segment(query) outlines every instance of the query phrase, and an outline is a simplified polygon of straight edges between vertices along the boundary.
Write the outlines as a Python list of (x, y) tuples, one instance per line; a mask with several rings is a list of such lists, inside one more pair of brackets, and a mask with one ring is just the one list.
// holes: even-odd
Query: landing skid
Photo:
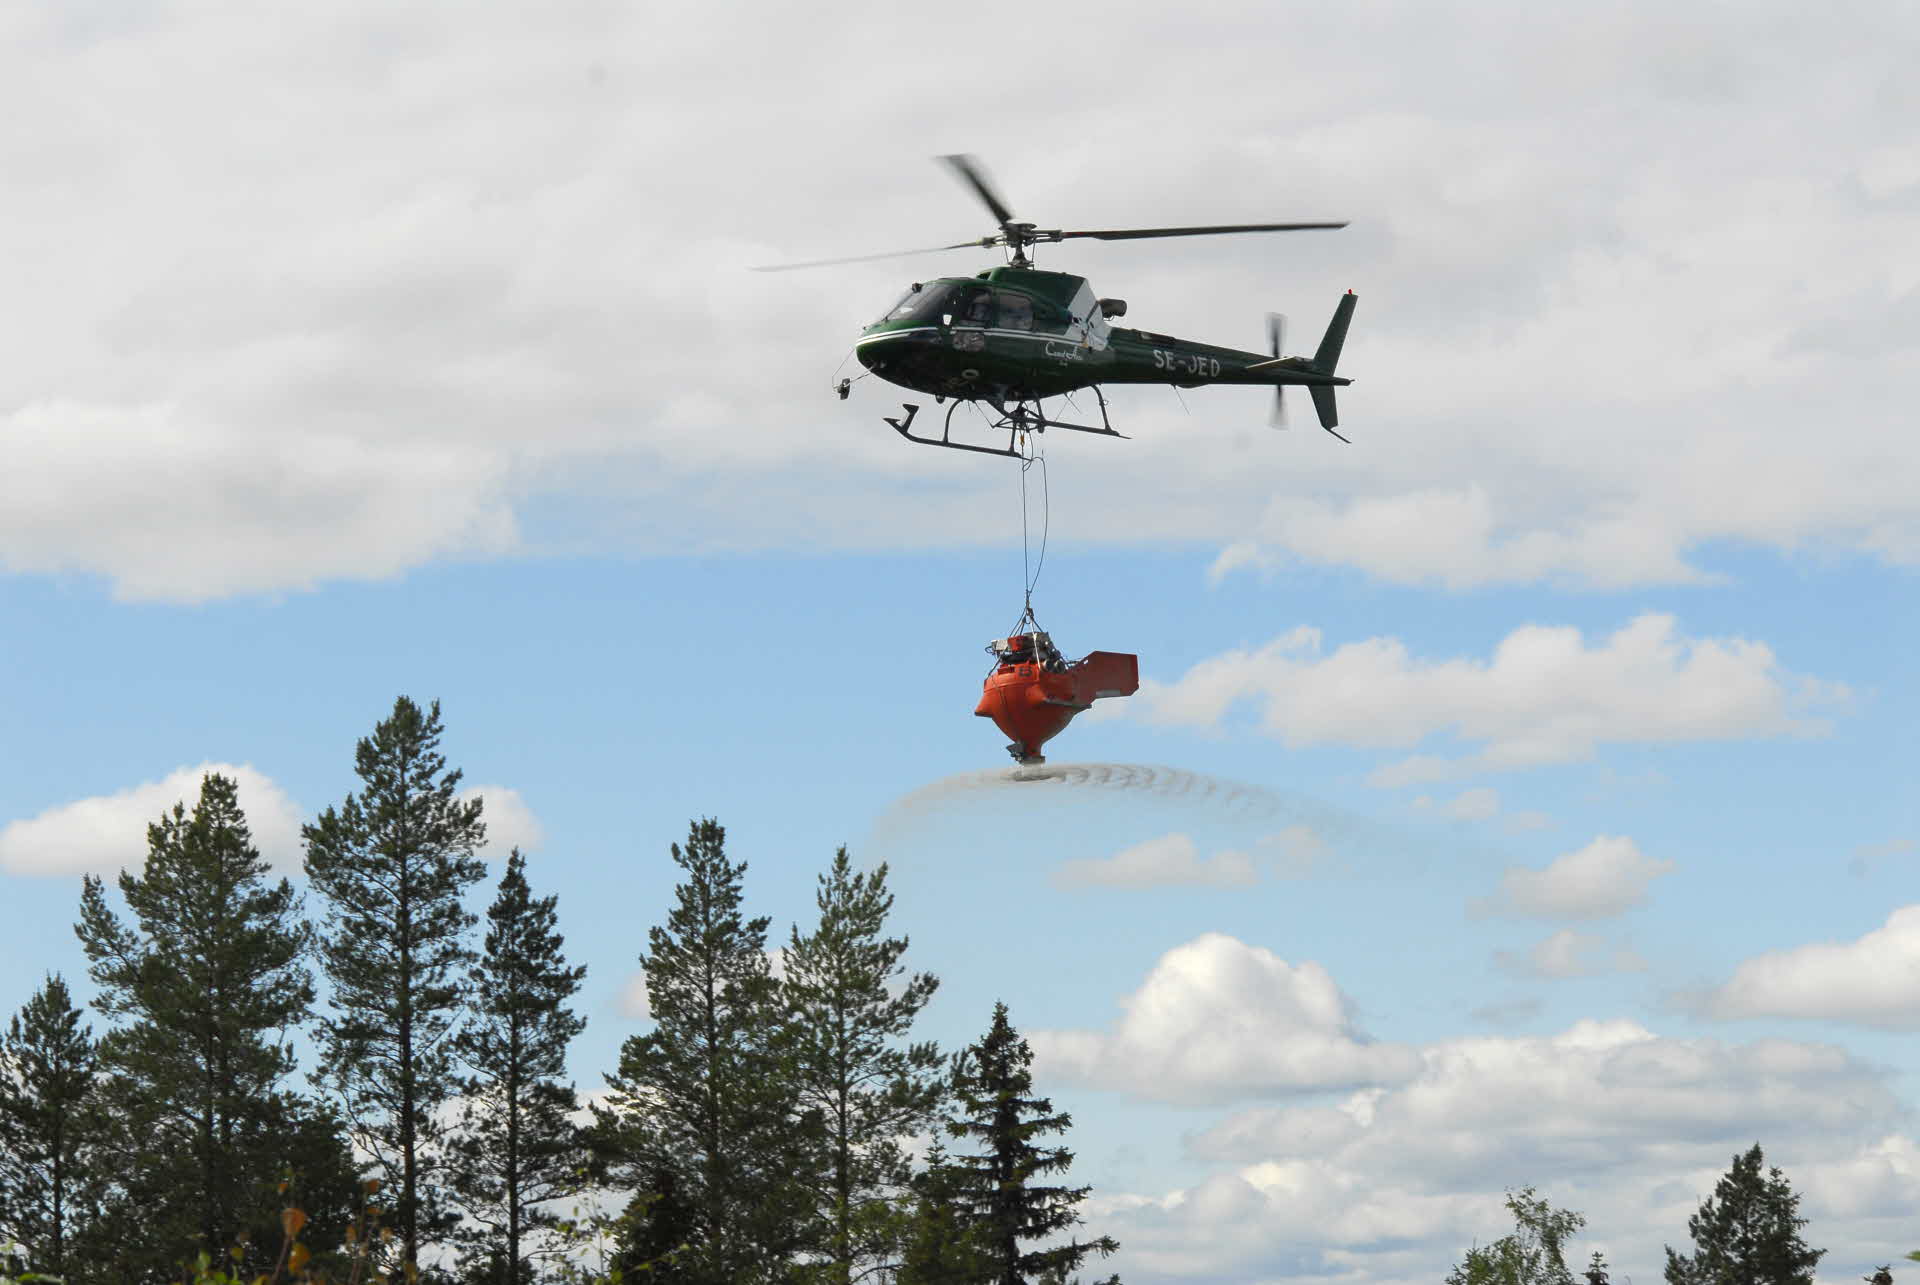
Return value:
[[(913, 434), (910, 428), (920, 408), (917, 404), (902, 403), (906, 418), (883, 417), (885, 422), (910, 441), (921, 444), (1021, 459), (1027, 456), (1016, 446), (1021, 434), (1041, 432), (1054, 428), (1125, 439), (1126, 435), (1120, 434), (1111, 427), (1104, 395), (1096, 384), (1092, 389), (1099, 403), (1103, 426), (1095, 427), (1053, 419), (1045, 415), (1040, 399), (1014, 402), (1010, 410), (1005, 403), (989, 402), (984, 399), (956, 399), (947, 411), (941, 438)], [(951, 422), (955, 412), (963, 405), (971, 402), (990, 407), (993, 413), (988, 431), (1009, 431), (1009, 442), (1005, 448), (951, 441)]]

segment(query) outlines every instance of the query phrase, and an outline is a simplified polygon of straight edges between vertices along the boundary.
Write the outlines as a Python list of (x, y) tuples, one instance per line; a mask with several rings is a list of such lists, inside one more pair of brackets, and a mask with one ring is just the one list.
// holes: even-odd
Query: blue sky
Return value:
[[(1920, 452), (1911, 439), (1920, 179), (1905, 17), (1868, 8), (1826, 27), (1789, 8), (1630, 7), (1561, 25), (1532, 12), (1380, 4), (1338, 14), (1117, 5), (1099, 26), (1024, 13), (1032, 42), (983, 62), (969, 113), (939, 93), (988, 32), (949, 14), (874, 12), (840, 30), (770, 7), (749, 24), (603, 8), (342, 12), (283, 25), (222, 5), (15, 15), (0, 34), (9, 118), (40, 123), (0, 138), (19, 196), (3, 223), (19, 284), (0, 389), (0, 1007), (17, 1008), (49, 969), (83, 971), (72, 924), (81, 874), (139, 859), (145, 825), (201, 764), (234, 766), (268, 856), (297, 867), (297, 825), (352, 790), (351, 749), (401, 694), (443, 702), (448, 756), (487, 797), (497, 840), (522, 843), (589, 978), (573, 1073), (589, 1092), (636, 1029), (634, 957), (671, 896), (669, 844), (711, 814), (749, 865), (748, 898), (784, 937), (838, 844), (891, 865), (911, 966), (943, 977), (926, 1033), (958, 1046), (1003, 998), (1036, 1047), (1039, 1086), (1075, 1115), (1076, 1174), (1129, 1282), (1428, 1280), (1502, 1227), (1502, 1189), (1529, 1184), (1589, 1216), (1589, 1246), (1646, 1280), (1731, 1156), (1758, 1138), (1797, 1186), (1832, 1282), (1920, 1245), (1913, 1039), (1920, 1017), (1914, 566), (1920, 561)], [(1138, 652), (1143, 692), (1079, 720), (1049, 748), (1065, 779), (1008, 784), (998, 734), (971, 714), (991, 638), (1020, 610), (1019, 472), (1005, 462), (910, 448), (879, 422), (903, 398), (870, 379), (842, 404), (829, 387), (853, 334), (912, 278), (987, 266), (969, 254), (768, 278), (745, 266), (978, 236), (982, 216), (928, 155), (979, 151), (1021, 216), (1072, 227), (1350, 217), (1344, 232), (1042, 251), (1155, 330), (1253, 347), (1271, 307), (1306, 348), (1342, 289), (1361, 295), (1342, 368), (1344, 446), (1309, 425), (1271, 433), (1259, 390), (1123, 390), (1113, 408), (1130, 441), (1050, 440), (1051, 543), (1034, 604), (1064, 649)]]

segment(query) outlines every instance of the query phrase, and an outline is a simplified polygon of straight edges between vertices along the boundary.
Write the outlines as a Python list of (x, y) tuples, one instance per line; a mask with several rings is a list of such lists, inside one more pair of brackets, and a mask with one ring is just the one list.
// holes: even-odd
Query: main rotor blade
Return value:
[(969, 185), (1003, 227), (1015, 221), (1013, 214), (989, 182), (976, 159), (969, 154), (948, 154), (938, 158), (952, 168), (961, 181)]
[(1324, 229), (1335, 229), (1347, 226), (1347, 222), (1311, 222), (1164, 228), (1062, 231), (1054, 235), (1060, 239), (1083, 238), (1118, 240), (1295, 230)]
[(783, 271), (888, 259), (940, 252), (953, 249), (990, 247), (996, 244), (996, 238), (988, 237), (944, 246), (834, 258), (794, 263), (754, 266), (750, 270), (762, 272)]

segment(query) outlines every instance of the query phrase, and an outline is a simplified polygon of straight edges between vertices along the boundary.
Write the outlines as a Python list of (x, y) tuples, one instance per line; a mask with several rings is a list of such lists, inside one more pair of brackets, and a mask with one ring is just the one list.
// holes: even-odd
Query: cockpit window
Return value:
[(1034, 311), (1032, 301), (1023, 295), (1006, 292), (997, 292), (995, 297), (998, 311), (998, 326), (1005, 329), (1032, 330), (1034, 321)]

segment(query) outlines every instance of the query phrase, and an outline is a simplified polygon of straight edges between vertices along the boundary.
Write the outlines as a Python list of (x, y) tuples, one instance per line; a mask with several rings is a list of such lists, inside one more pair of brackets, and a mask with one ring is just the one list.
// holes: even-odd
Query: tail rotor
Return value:
[[(1269, 312), (1266, 316), (1271, 356), (1276, 360), (1281, 357), (1287, 320), (1283, 314)], [(1287, 426), (1283, 384), (1275, 384), (1275, 400), (1270, 415), (1270, 426), (1276, 429), (1285, 430)]]

